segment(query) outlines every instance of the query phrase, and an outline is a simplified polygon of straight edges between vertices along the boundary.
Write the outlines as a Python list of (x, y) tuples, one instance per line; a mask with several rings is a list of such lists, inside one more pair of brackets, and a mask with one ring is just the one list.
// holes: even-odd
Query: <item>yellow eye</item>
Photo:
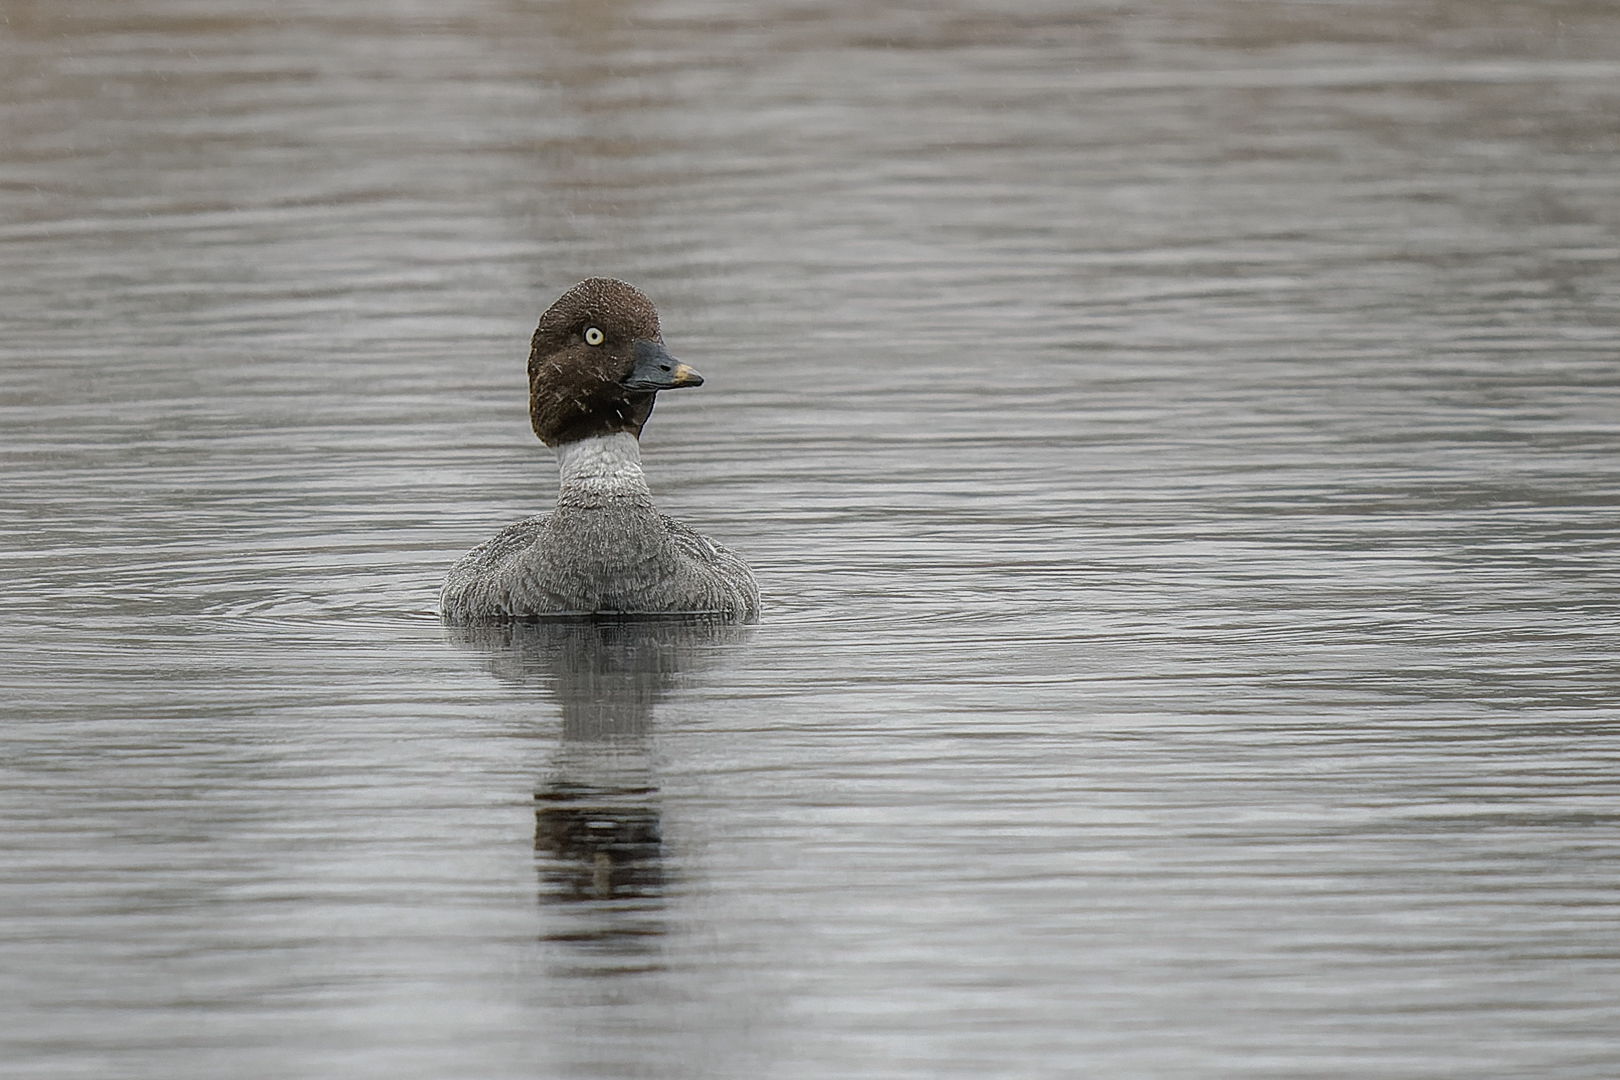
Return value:
[(585, 341), (588, 345), (595, 346), (599, 345), (604, 341), (605, 336), (599, 328), (593, 326), (586, 329), (583, 336)]

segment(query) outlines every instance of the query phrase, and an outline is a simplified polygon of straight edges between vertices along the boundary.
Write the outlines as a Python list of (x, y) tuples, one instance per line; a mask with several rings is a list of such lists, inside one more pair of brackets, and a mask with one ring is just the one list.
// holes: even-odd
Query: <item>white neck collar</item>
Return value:
[(629, 496), (650, 494), (640, 462), (639, 443), (635, 436), (625, 431), (607, 435), (592, 437), (560, 445), (556, 449), (559, 465), (561, 491), (604, 496)]

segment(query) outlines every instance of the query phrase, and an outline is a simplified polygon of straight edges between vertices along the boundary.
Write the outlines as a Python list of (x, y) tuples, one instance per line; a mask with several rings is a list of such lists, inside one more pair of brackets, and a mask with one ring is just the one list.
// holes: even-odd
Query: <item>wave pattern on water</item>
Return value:
[[(0, 1058), (30, 1076), (1526, 1076), (1609, 1080), (1619, 1051), (1620, 400), (1619, 14), (1591, 0), (1137, 3), (729, 4), (695, 0), (527, 3), (89, 1), (9, 4), (0, 27), (0, 561), (9, 585), (1, 636)], [(748, 555), (766, 592), (766, 621), (734, 637), (673, 625), (447, 634), (432, 616), (440, 575), (458, 553), (554, 497), (554, 463), (528, 432), (522, 366), (534, 317), (565, 286), (599, 272), (635, 280), (658, 302), (671, 348), (710, 381), (661, 401), (644, 442), (661, 506)]]

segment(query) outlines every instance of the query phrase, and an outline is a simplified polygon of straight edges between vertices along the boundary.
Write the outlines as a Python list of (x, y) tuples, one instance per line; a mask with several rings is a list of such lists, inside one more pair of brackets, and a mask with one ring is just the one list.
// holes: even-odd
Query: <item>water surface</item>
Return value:
[[(3, 530), (0, 1061), (30, 1077), (1612, 1077), (1620, 1065), (1620, 641), (1620, 13), (1600, 2), (950, 3), (874, 10), (856, 3), (287, 3), (10, 3), (0, 23), (0, 526)], [(535, 316), (569, 284), (595, 273), (632, 279), (658, 302), (671, 350), (709, 378), (702, 390), (664, 394), (643, 445), (660, 505), (747, 555), (767, 597), (758, 628), (595, 625), (450, 633), (433, 616), (437, 583), (456, 554), (553, 498), (553, 459), (527, 432), (522, 361)]]

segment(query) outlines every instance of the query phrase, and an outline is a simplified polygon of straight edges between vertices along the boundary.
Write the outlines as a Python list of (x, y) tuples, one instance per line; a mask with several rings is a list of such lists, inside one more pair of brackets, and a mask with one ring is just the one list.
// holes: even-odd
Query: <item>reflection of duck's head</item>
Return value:
[(541, 317), (532, 339), (528, 366), (531, 425), (542, 442), (552, 447), (622, 432), (638, 437), (652, 410), (657, 391), (703, 384), (701, 375), (669, 355), (664, 346), (657, 312), (648, 297), (624, 281), (593, 277), (566, 291)]
[(561, 722), (558, 745), (534, 794), (535, 820), (534, 846), (543, 900), (551, 907), (549, 940), (579, 948), (570, 952), (570, 969), (637, 970), (658, 960), (658, 939), (664, 932), (663, 898), (669, 876), (663, 837), (663, 815), (652, 749), (653, 718), (657, 705), (693, 677), (723, 664), (754, 630), (723, 619), (699, 617), (631, 618), (578, 617), (565, 619), (521, 620), (445, 626), (447, 640), (486, 658), (491, 671), (501, 679), (558, 705)]

